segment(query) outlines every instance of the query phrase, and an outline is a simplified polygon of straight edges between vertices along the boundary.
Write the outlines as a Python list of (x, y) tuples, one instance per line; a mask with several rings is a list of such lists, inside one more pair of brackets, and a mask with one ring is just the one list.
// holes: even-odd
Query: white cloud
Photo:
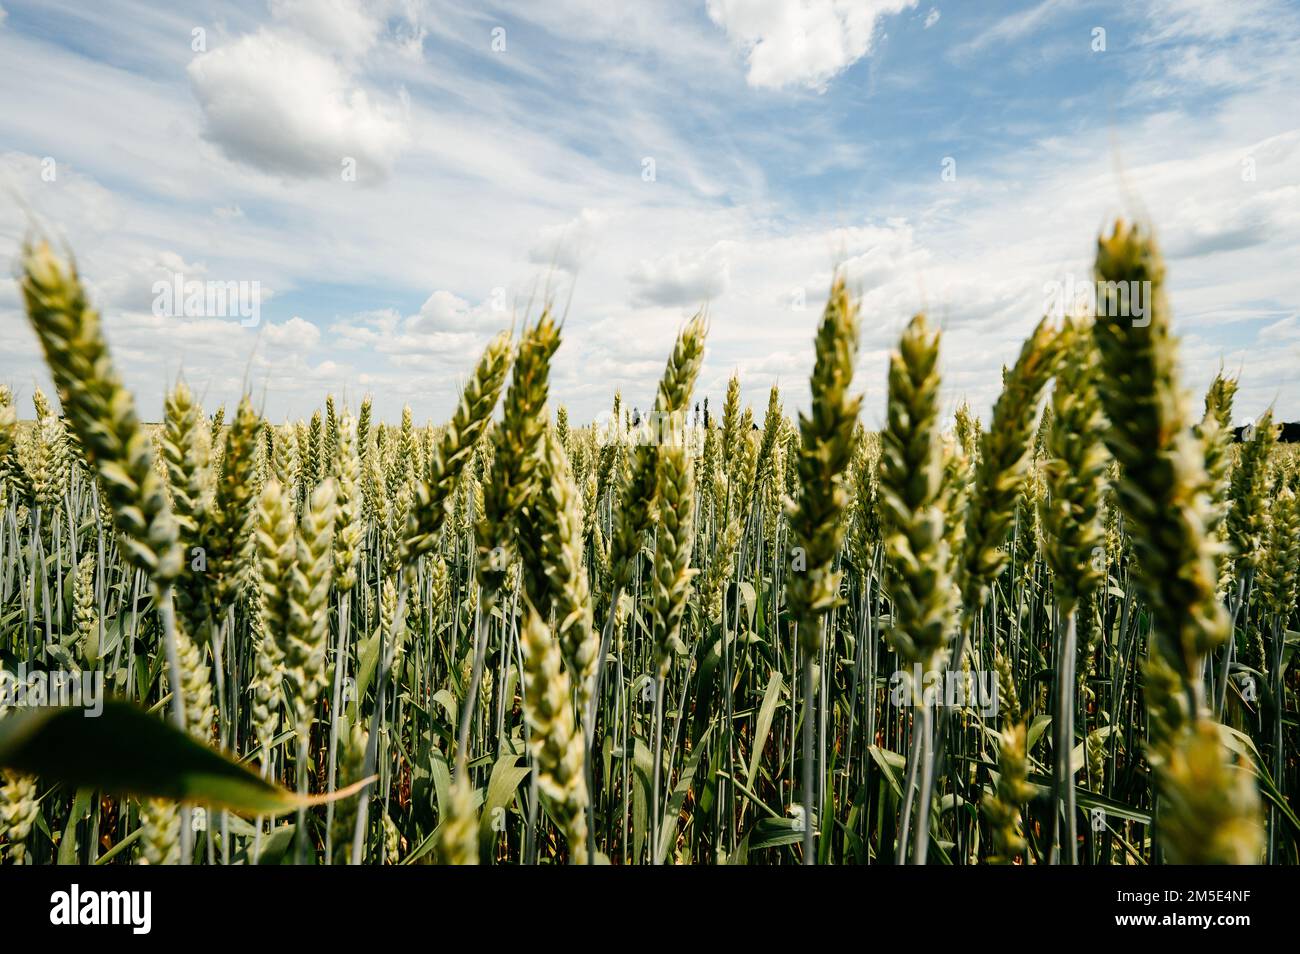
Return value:
[(883, 226), (836, 230), (830, 237), (835, 245), (843, 244), (845, 257), (841, 265), (847, 281), (867, 293), (902, 276), (915, 275), (930, 264), (931, 258), (929, 251), (916, 244), (913, 227), (899, 220)]
[(392, 39), (399, 56), (417, 63), (423, 60), (423, 46), (429, 32), (425, 28), (412, 26), (398, 31)]
[(1042, 0), (1038, 4), (1015, 12), (999, 20), (990, 27), (959, 48), (959, 53), (966, 54), (974, 52), (993, 44), (1006, 45), (1022, 38), (1037, 30), (1059, 10), (1065, 7), (1067, 0)]
[(918, 0), (708, 0), (708, 16), (727, 32), (733, 43), (745, 51), (749, 68), (747, 78), (752, 87), (776, 89), (792, 85), (824, 90), (829, 80), (872, 51), (879, 19), (915, 6)]
[(1211, 40), (1221, 40), (1240, 33), (1244, 29), (1257, 29), (1267, 27), (1276, 14), (1282, 13), (1276, 0), (1237, 0), (1229, 5), (1217, 0), (1151, 0), (1146, 6), (1146, 12), (1157, 39), (1182, 38), (1190, 37)]
[(92, 296), (98, 307), (134, 311), (150, 311), (156, 295), (153, 287), (156, 282), (172, 283), (178, 275), (183, 282), (207, 280), (209, 270), (204, 263), (187, 261), (179, 254), (169, 249), (148, 254), (137, 255), (120, 262), (111, 271), (105, 270), (101, 280), (88, 279)]
[[(0, 152), (0, 191), (21, 197), (36, 217), (36, 222), (44, 228), (74, 228), (75, 234), (107, 232), (119, 225), (121, 220), (120, 204), (111, 192), (82, 172), (76, 163), (17, 152)], [(9, 214), (0, 220), (0, 238), (11, 240), (15, 248), (30, 224), (12, 203), (6, 203)], [(54, 171), (55, 181), (46, 181), (47, 170)], [(54, 159), (53, 166), (46, 166), (49, 159)]]
[(381, 23), (356, 0), (270, 0), (270, 10), (274, 19), (319, 43), (323, 49), (333, 51), (349, 58), (361, 57), (374, 46), (381, 31)]
[(1271, 341), (1286, 342), (1300, 340), (1300, 315), (1294, 314), (1263, 327), (1258, 333), (1258, 338), (1262, 341)]
[(529, 260), (534, 264), (559, 268), (571, 273), (577, 272), (584, 259), (592, 253), (596, 238), (608, 220), (608, 215), (598, 210), (583, 209), (579, 215), (566, 224), (541, 229), (539, 239), (529, 252)]
[(0, 5), (0, 27), (4, 27), (3, 26), (7, 17), (7, 11)]
[(924, 20), (924, 28), (928, 29), (938, 22), (941, 16), (940, 10), (937, 8), (931, 8)]
[(355, 160), (358, 183), (386, 178), (407, 138), (404, 105), (383, 103), (355, 83), (353, 76), (333, 59), (263, 29), (197, 58), (188, 66), (189, 79), (205, 118), (205, 136), (230, 157), (267, 172), (294, 177), (340, 177), (346, 157)]
[(1295, 87), (1294, 63), (1300, 44), (1293, 7), (1275, 0), (1244, 0), (1226, 5), (1210, 0), (1154, 0), (1144, 7), (1146, 29), (1139, 34), (1144, 56), (1151, 62), (1153, 78), (1133, 91), (1138, 98), (1154, 96), (1184, 99), (1203, 90), (1259, 91), (1261, 87), (1280, 85)]
[(315, 347), (319, 344), (321, 336), (320, 330), (316, 325), (297, 316), (293, 316), (288, 321), (277, 324), (269, 324), (263, 330), (263, 340), (271, 345), (291, 350), (307, 350)]
[[(843, 268), (863, 298), (863, 348), (855, 383), (869, 393), (863, 420), (880, 423), (887, 353), (903, 324), (918, 309), (944, 328), (945, 409), (965, 397), (985, 416), (998, 388), (998, 366), (1011, 360), (1042, 306), (1042, 283), (1066, 272), (1085, 278), (1097, 228), (1121, 208), (1150, 215), (1170, 261), (1171, 288), (1186, 385), (1199, 390), (1220, 363), (1243, 372), (1239, 405), (1254, 414), (1277, 397), (1281, 414), (1300, 406), (1300, 136), (1287, 110), (1295, 84), (1294, 24), (1253, 13), (1244, 24), (1210, 0), (1151, 1), (1176, 14), (1162, 24), (1145, 10), (1113, 22), (1139, 46), (1141, 65), (1121, 92), (1112, 128), (1074, 107), (1026, 117), (1008, 148), (966, 165), (959, 184), (884, 175), (877, 191), (855, 188), (883, 148), (904, 155), (935, 128), (924, 122), (879, 136), (842, 107), (889, 104), (888, 90), (909, 77), (901, 56), (868, 89), (831, 81), (859, 56), (883, 55), (882, 28), (899, 42), (933, 45), (920, 32), (933, 8), (914, 4), (905, 36), (882, 13), (863, 43), (846, 25), (867, 19), (846, 2), (684, 4), (615, 8), (601, 0), (550, 0), (511, 11), (510, 55), (485, 61), (486, 18), (509, 20), (499, 6), (466, 10), (412, 0), (368, 0), (356, 37), (337, 32), (360, 8), (342, 2), (323, 9), (332, 22), (312, 24), (298, 2), (231, 18), (235, 37), (214, 21), (208, 54), (191, 68), (187, 12), (139, 18), (133, 5), (82, 5), (97, 36), (122, 42), (71, 47), (24, 33), (20, 17), (0, 34), (12, 76), (47, 76), (37, 110), (22, 84), (0, 84), (0, 140), (23, 153), (0, 154), (0, 196), (11, 187), (77, 253), (127, 383), (145, 414), (157, 416), (166, 381), (182, 369), (209, 406), (230, 406), (249, 385), (274, 418), (309, 415), (328, 391), (354, 398), (373, 388), (377, 413), (390, 419), (406, 401), (437, 420), (449, 411), (459, 385), (489, 336), (519, 317), (508, 302), (534, 302), (541, 284), (576, 274), (552, 395), (580, 421), (609, 406), (613, 389), (645, 408), (683, 315), (708, 300), (712, 327), (698, 393), (716, 407), (733, 369), (760, 413), (769, 384), (780, 383), (789, 412), (807, 406), (811, 343), (833, 267)], [(149, 313), (150, 282), (171, 271), (213, 280), (260, 280), (290, 296), (285, 306), (264, 308), (260, 328), (242, 329), (234, 319), (156, 319)], [(397, 127), (398, 143), (385, 151), (392, 174), (378, 189), (338, 188), (339, 141), (354, 142), (373, 113)], [(0, 379), (20, 389), (46, 379), (13, 283), (0, 273)], [(1069, 9), (1025, 0), (1026, 13), (998, 22), (983, 50), (993, 84), (1015, 50), (1041, 47)], [(0, 248), (11, 255), (28, 227), (22, 210), (0, 201)], [(756, 97), (745, 85), (833, 86), (827, 98)], [(808, 68), (797, 56), (822, 20), (837, 26), (812, 44)], [(40, 179), (40, 156), (58, 156), (58, 183)], [(643, 183), (637, 159), (658, 158), (658, 181)], [(1139, 91), (1158, 82), (1171, 99), (1154, 103)], [(939, 131), (962, 135), (978, 110)], [(1243, 158), (1255, 159), (1257, 180), (1242, 181)], [(410, 89), (409, 119), (392, 90)], [(118, 50), (124, 58), (97, 60), (95, 50)], [(263, 48), (288, 49), (281, 67)], [(283, 178), (323, 176), (285, 189)], [(1210, 84), (1215, 100), (1189, 98)], [(505, 309), (494, 308), (497, 287), (506, 291)]]
[(425, 331), (462, 329), (470, 325), (472, 320), (469, 302), (445, 290), (437, 290), (431, 294), (421, 307), (419, 315), (415, 319), (416, 330)]
[[(423, 315), (404, 317), (396, 310), (389, 308), (361, 313), (333, 323), (329, 330), (334, 339), (352, 352), (371, 351), (384, 356), (392, 367), (427, 372), (433, 369), (463, 373), (468, 369), (486, 341), (507, 323), (498, 321), (477, 330), (470, 329), (467, 322), (458, 323), (456, 327), (437, 327)], [(466, 302), (446, 293), (434, 293), (440, 307), (449, 307), (454, 313), (469, 308)]]
[(421, 335), (442, 332), (463, 332), (478, 328), (495, 327), (503, 323), (506, 318), (504, 311), (505, 301), (500, 302), (502, 312), (496, 312), (488, 302), (475, 305), (447, 290), (437, 290), (430, 295), (423, 304), (418, 314), (405, 319), (402, 326), (406, 332)]
[(628, 277), (635, 289), (635, 303), (642, 305), (673, 306), (697, 306), (724, 293), (730, 282), (730, 266), (726, 243), (718, 243), (696, 258), (685, 257), (676, 251), (653, 261), (642, 261)]

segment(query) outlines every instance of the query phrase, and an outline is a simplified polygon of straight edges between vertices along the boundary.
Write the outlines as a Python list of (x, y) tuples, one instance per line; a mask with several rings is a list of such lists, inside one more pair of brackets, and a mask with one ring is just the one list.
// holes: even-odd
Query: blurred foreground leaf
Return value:
[(352, 795), (364, 781), (330, 795), (301, 797), (270, 782), (218, 752), (175, 730), (172, 726), (125, 701), (107, 701), (98, 717), (88, 718), (82, 708), (35, 708), (0, 718), (0, 767), (13, 769), (76, 788), (91, 788), (133, 795), (199, 803), (240, 813), (273, 815), (295, 810), (302, 804), (315, 804)]

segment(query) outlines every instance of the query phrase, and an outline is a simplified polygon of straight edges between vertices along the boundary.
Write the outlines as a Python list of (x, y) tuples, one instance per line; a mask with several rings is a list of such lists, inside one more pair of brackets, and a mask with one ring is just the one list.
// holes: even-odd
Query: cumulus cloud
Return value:
[(428, 331), (437, 330), (451, 330), (467, 327), (471, 321), (471, 311), (469, 302), (445, 290), (436, 290), (426, 300), (412, 323), (417, 326), (416, 330)]
[(881, 18), (914, 7), (918, 0), (708, 0), (707, 10), (713, 22), (724, 29), (734, 44), (746, 53), (749, 85), (760, 89), (799, 86), (823, 90), (832, 78), (871, 52)]
[(480, 303), (475, 305), (449, 291), (440, 289), (432, 293), (423, 304), (418, 314), (406, 318), (402, 324), (403, 330), (416, 334), (427, 334), (441, 332), (461, 332), (492, 325), (500, 325), (505, 311), (504, 291), (501, 301)]
[(488, 338), (509, 323), (503, 304), (490, 299), (475, 305), (447, 290), (437, 290), (431, 294), (416, 314), (404, 315), (396, 308), (387, 308), (361, 312), (334, 322), (329, 330), (334, 343), (353, 353), (368, 351), (384, 356), (392, 367), (426, 370), (432, 365), (463, 370), (477, 355)]
[(628, 275), (635, 291), (634, 302), (638, 305), (670, 306), (679, 305), (697, 305), (723, 294), (730, 284), (730, 263), (726, 243), (719, 242), (701, 255), (693, 258), (674, 252), (653, 261), (644, 260)]
[(287, 321), (277, 324), (270, 324), (265, 327), (262, 338), (268, 345), (295, 351), (312, 349), (319, 344), (321, 336), (320, 330), (316, 325), (298, 316), (294, 316)]
[(599, 210), (583, 209), (579, 215), (567, 223), (541, 229), (537, 243), (529, 250), (529, 261), (534, 264), (555, 267), (574, 274), (583, 261), (592, 251), (599, 233), (608, 220), (608, 216)]
[(404, 103), (387, 104), (359, 86), (350, 72), (335, 59), (264, 29), (197, 58), (187, 67), (190, 83), (205, 118), (205, 137), (233, 159), (271, 173), (292, 177), (340, 177), (347, 159), (355, 160), (357, 182), (386, 178), (407, 138)]

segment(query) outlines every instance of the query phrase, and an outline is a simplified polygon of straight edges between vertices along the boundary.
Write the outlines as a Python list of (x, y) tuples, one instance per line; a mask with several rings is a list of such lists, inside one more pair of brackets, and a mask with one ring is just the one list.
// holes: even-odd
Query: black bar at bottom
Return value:
[(1216, 937), (1290, 924), (1294, 874), (1283, 868), (1023, 868), (729, 868), (716, 870), (539, 868), (457, 869), (429, 867), (295, 868), (0, 867), (0, 916), (8, 944), (39, 936), (110, 937), (125, 944), (163, 940), (213, 943), (323, 940), (374, 944), (416, 928), (434, 938), (445, 924), (501, 941), (527, 942), (540, 929), (548, 946), (565, 945), (568, 922), (573, 943), (584, 946), (591, 937), (614, 938), (629, 930), (645, 938), (647, 925), (656, 925), (672, 937), (674, 910), (686, 917), (693, 937), (703, 928), (733, 942), (749, 930), (769, 942), (774, 931), (818, 929), (864, 930), (876, 914), (894, 927), (918, 926), (921, 938), (948, 932), (990, 932), (1001, 917), (1015, 936), (1030, 937), (1037, 928), (1051, 928), (1082, 940), (1096, 935), (1198, 931)]

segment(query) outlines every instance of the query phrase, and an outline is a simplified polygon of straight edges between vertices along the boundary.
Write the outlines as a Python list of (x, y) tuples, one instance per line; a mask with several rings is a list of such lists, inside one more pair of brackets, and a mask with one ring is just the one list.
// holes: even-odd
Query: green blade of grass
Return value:
[(97, 717), (89, 718), (81, 708), (45, 708), (23, 711), (0, 720), (0, 766), (39, 776), (48, 782), (181, 802), (200, 803), (241, 813), (274, 815), (294, 810), (301, 804), (316, 804), (350, 794), (357, 785), (328, 796), (300, 796), (263, 779), (222, 754), (203, 745), (128, 702), (109, 701)]

